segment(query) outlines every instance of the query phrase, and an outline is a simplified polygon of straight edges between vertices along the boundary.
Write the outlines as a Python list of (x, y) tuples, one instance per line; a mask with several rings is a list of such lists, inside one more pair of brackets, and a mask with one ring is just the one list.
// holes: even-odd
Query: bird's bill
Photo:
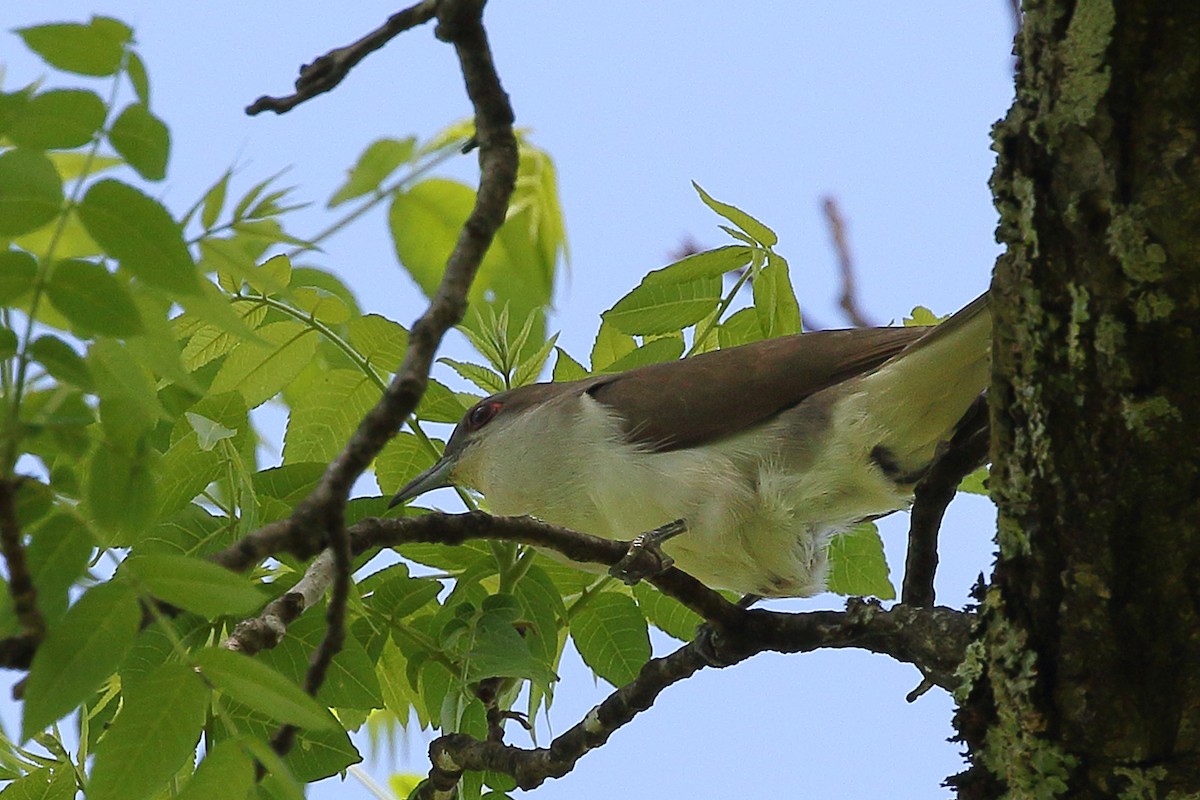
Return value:
[(428, 469), (421, 473), (398, 491), (389, 504), (389, 509), (406, 502), (435, 489), (448, 487), (453, 485), (451, 474), (456, 463), (457, 459), (451, 456), (444, 456)]

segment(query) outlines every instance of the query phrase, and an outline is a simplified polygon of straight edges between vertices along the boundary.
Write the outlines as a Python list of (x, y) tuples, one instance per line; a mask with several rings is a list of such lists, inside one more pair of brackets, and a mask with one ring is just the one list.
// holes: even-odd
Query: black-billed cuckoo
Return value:
[(529, 514), (550, 523), (610, 538), (626, 538), (681, 518), (689, 529), (663, 546), (679, 567), (712, 587), (771, 597), (812, 595), (825, 589), (828, 539), (851, 524), (907, 507), (915, 484), (987, 384), (990, 368), (991, 317), (986, 293), (938, 326), (835, 330), (794, 335), (577, 381), (527, 385), (488, 397), (471, 408), (457, 425), (440, 460), (398, 492), (393, 506), (436, 488), (457, 484), (482, 492), (492, 513), (510, 515)]

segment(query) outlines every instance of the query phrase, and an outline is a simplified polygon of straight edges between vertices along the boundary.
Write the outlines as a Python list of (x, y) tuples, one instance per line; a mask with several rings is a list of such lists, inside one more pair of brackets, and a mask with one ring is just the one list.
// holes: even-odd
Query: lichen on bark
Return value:
[(980, 630), (963, 671), (970, 689), (960, 692), (956, 726), (968, 747), (969, 769), (952, 780), (961, 797), (1178, 797), (1200, 794), (1200, 467), (1200, 15), (1200, 5), (1130, 0), (1036, 0), (1025, 5), (1015, 104), (994, 133), (998, 161), (992, 184), (1001, 218), (997, 236), (1006, 247), (994, 279), (993, 467), (990, 485), (1000, 511), (997, 567), (982, 601)]

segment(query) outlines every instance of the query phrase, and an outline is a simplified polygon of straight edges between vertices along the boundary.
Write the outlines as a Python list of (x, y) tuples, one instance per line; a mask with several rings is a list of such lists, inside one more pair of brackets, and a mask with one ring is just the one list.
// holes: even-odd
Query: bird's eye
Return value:
[(503, 404), (497, 401), (487, 401), (479, 404), (469, 411), (466, 418), (466, 423), (469, 430), (477, 430), (491, 421), (501, 408)]

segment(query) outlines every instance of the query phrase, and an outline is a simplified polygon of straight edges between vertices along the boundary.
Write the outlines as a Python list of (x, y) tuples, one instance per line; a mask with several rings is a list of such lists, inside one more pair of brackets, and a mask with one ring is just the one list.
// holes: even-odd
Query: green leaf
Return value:
[(232, 176), (232, 170), (227, 170), (220, 179), (209, 188), (202, 200), (201, 224), (205, 231), (211, 230), (215, 224), (224, 206), (229, 182)]
[(936, 325), (947, 317), (940, 317), (927, 308), (922, 306), (917, 306), (912, 309), (911, 314), (903, 318), (903, 324), (906, 327), (919, 326), (929, 326)]
[(721, 323), (717, 331), (718, 340), (722, 348), (734, 347), (759, 341), (764, 338), (755, 308), (743, 308), (733, 314)]
[(433, 464), (436, 458), (416, 436), (407, 432), (399, 432), (386, 445), (374, 462), (376, 478), (381, 490), (386, 494), (393, 494), (419, 473)]
[(34, 150), (12, 149), (0, 155), (0, 237), (12, 237), (38, 229), (58, 215), (63, 199), (62, 182), (53, 164), (43, 153)]
[[(447, 259), (474, 204), (474, 191), (463, 184), (443, 179), (428, 179), (395, 194), (389, 213), (389, 225), (398, 258), (425, 293), (431, 297), (441, 279)], [(531, 314), (536, 314), (534, 338), (540, 342), (544, 328), (543, 307), (550, 302), (553, 286), (553, 271), (546, 268), (536, 237), (540, 230), (532, 208), (518, 209), (515, 204), (487, 252), (470, 290), (468, 301), (475, 309), (489, 305), (499, 308), (508, 306), (514, 319), (524, 320)], [(465, 325), (470, 326), (479, 318), (471, 317)]]
[(75, 772), (69, 765), (57, 765), (56, 769), (45, 767), (35, 770), (11, 782), (0, 794), (6, 800), (74, 800), (77, 792)]
[(729, 245), (690, 255), (668, 266), (648, 273), (643, 280), (642, 284), (677, 283), (686, 283), (703, 279), (721, 278), (729, 273), (737, 271), (747, 266), (751, 260), (752, 248), (741, 245)]
[(441, 584), (433, 579), (409, 577), (407, 566), (403, 563), (398, 563), (372, 574), (358, 584), (367, 607), (392, 623), (400, 621), (433, 602), (442, 590)]
[(370, 314), (350, 319), (347, 325), (349, 341), (370, 364), (387, 372), (394, 372), (402, 362), (407, 348), (408, 334), (404, 327), (393, 321), (376, 314)]
[(237, 434), (237, 430), (228, 428), (215, 421), (196, 413), (190, 412), (185, 412), (184, 416), (197, 435), (198, 445), (201, 451), (210, 451), (221, 441), (232, 438)]
[(112, 256), (120, 262), (121, 267), (151, 285), (168, 292), (192, 295), (199, 293), (199, 282), (194, 263), (185, 243), (180, 227), (161, 204), (128, 184), (105, 178), (90, 187), (78, 209), (80, 217), (89, 234)]
[(330, 199), (327, 207), (332, 208), (346, 201), (376, 190), (384, 180), (401, 165), (412, 158), (416, 138), (410, 137), (403, 140), (387, 138), (375, 141), (363, 151), (354, 167), (350, 169), (346, 180)]
[(58, 263), (46, 288), (50, 303), (83, 333), (125, 338), (139, 333), (144, 329), (138, 310), (125, 284), (98, 263), (75, 259)]
[(123, 585), (108, 583), (94, 587), (85, 593), (58, 625), (51, 627), (34, 657), (26, 686), (22, 726), (22, 740), (26, 740), (72, 710), (90, 696), (103, 681), (116, 670), (135, 639), (141, 619), (141, 612), (134, 595)]
[(331, 326), (338, 326), (348, 321), (351, 316), (351, 310), (337, 296), (309, 287), (296, 287), (292, 293), (292, 298), (296, 306), (316, 320)]
[(753, 293), (756, 310), (760, 326), (767, 338), (772, 338), (799, 333), (801, 329), (801, 321), (799, 309), (791, 282), (786, 260), (771, 252), (767, 252), (767, 265), (756, 275), (753, 284)]
[(394, 199), (389, 212), (389, 225), (399, 260), (427, 296), (432, 296), (440, 280), (446, 260), (454, 245), (459, 231), (473, 204), (473, 193), (470, 188), (458, 182), (441, 179), (421, 181), (407, 191), (399, 192)]
[[(172, 432), (171, 443), (161, 458), (158, 474), (159, 519), (170, 516), (183, 508), (211, 482), (219, 478), (226, 468), (226, 455), (220, 447), (207, 452), (200, 448), (199, 436), (187, 416), (177, 422)], [(233, 439), (240, 453), (253, 447), (254, 433), (248, 421), (246, 407), (240, 395), (231, 392), (217, 395), (210, 394), (196, 404), (187, 412), (213, 421), (226, 429), (237, 431)]]
[(28, 46), (50, 65), (59, 69), (84, 75), (105, 76), (114, 74), (120, 66), (123, 49), (132, 37), (132, 31), (122, 23), (112, 18), (93, 16), (89, 24), (67, 23), (41, 25), (16, 30)]
[(27, 251), (35, 253), (45, 253), (52, 249), (56, 259), (87, 258), (104, 255), (103, 250), (91, 237), (83, 226), (75, 209), (67, 209), (64, 217), (57, 215), (51, 221), (32, 231), (14, 238), (12, 243)]
[(255, 781), (254, 761), (241, 747), (236, 739), (222, 741), (209, 750), (192, 777), (173, 800), (211, 800), (216, 797), (225, 800), (245, 800), (253, 789)]
[(610, 322), (603, 318), (591, 351), (591, 368), (593, 372), (599, 372), (605, 370), (617, 361), (635, 350), (637, 345), (632, 337), (620, 331)]
[[(104, 409), (103, 402), (113, 401), (115, 411), (117, 402), (125, 404), (126, 408), (120, 409), (128, 418), (117, 439), (130, 438), (154, 426), (165, 414), (158, 400), (154, 384), (144, 367), (138, 362), (129, 349), (113, 339), (103, 338), (95, 341), (90, 346), (86, 360), (102, 400), (102, 417)], [(108, 419), (105, 428), (110, 427)]]
[(149, 675), (124, 691), (122, 708), (96, 748), (95, 761), (88, 785), (88, 800), (143, 800), (162, 790), (193, 756), (204, 724), (210, 693), (203, 681), (190, 666), (174, 662), (161, 665)]
[[(249, 735), (238, 739), (253, 756), (258, 763), (262, 764), (268, 773), (259, 784), (264, 788), (259, 797), (263, 800), (305, 800), (304, 791), (291, 768), (269, 745), (267, 736), (260, 737)], [(296, 748), (292, 748), (290, 755), (294, 754)]]
[(16, 335), (11, 329), (4, 327), (0, 327), (0, 359), (6, 359), (11, 358), (16, 355), (18, 348), (18, 340)]
[(84, 151), (64, 151), (47, 153), (63, 181), (69, 181), (84, 175), (93, 176), (103, 171), (121, 166), (125, 163), (122, 159), (109, 156), (97, 155)]
[[(326, 679), (317, 695), (317, 703), (340, 708), (356, 708), (365, 710), (382, 705), (381, 692), (374, 664), (352, 632), (347, 635), (342, 648), (332, 661)], [(323, 611), (315, 610), (299, 619), (289, 626), (287, 639), (277, 647), (262, 653), (257, 660), (264, 665), (272, 667), (281, 675), (299, 684), (307, 671), (312, 652), (319, 646), (327, 631)]]
[(651, 655), (651, 650), (646, 620), (632, 599), (628, 596), (611, 592), (600, 592), (582, 605), (570, 620), (570, 630), (577, 649), (584, 662), (598, 675), (617, 687), (630, 683)]
[(143, 61), (136, 51), (129, 51), (126, 66), (126, 73), (138, 99), (143, 103), (149, 105), (150, 99), (150, 88), (146, 69)]
[(13, 250), (0, 252), (0, 305), (12, 305), (32, 291), (37, 272), (37, 262), (29, 253)]
[(95, 547), (95, 542), (91, 532), (81, 519), (65, 513), (57, 513), (38, 525), (33, 532), (32, 541), (27, 550), (30, 572), (37, 590), (37, 604), (49, 623), (54, 624), (66, 613), (68, 606), (68, 592), (83, 573)]
[(142, 555), (173, 554), (183, 554), (199, 556), (211, 554), (237, 539), (237, 531), (233, 521), (225, 517), (214, 516), (198, 505), (188, 504), (172, 516), (149, 529), (136, 543), (137, 552)]
[(635, 335), (656, 335), (679, 331), (698, 322), (713, 311), (720, 302), (722, 284), (720, 277), (702, 279), (684, 283), (650, 282), (644, 281), (601, 316), (624, 333)]
[(514, 591), (522, 607), (522, 617), (533, 625), (523, 637), (529, 649), (545, 665), (554, 666), (559, 652), (559, 635), (560, 621), (565, 624), (567, 613), (561, 594), (551, 579), (542, 568), (534, 564), (516, 585)]
[(552, 381), (557, 382), (573, 381), (587, 377), (588, 373), (585, 368), (561, 347), (556, 347), (556, 359), (552, 374)]
[(210, 562), (184, 556), (164, 555), (133, 556), (124, 562), (122, 568), (137, 576), (154, 596), (176, 606), (208, 618), (226, 615), (244, 616), (256, 612), (268, 599), (249, 579)]
[(167, 126), (158, 118), (152, 114), (144, 103), (134, 103), (126, 107), (114, 122), (109, 132), (109, 140), (118, 153), (143, 177), (149, 180), (162, 180), (165, 176), (170, 146), (170, 136)]
[(69, 90), (52, 90), (33, 96), (10, 126), (8, 135), (17, 146), (38, 149), (69, 149), (83, 146), (90, 141), (95, 133), (104, 123), (106, 112), (104, 103), (98, 95), (91, 91), (73, 89)]
[(323, 372), (293, 400), (284, 438), (283, 458), (285, 463), (323, 461), (329, 462), (341, 451), (363, 417), (379, 401), (381, 392), (377, 385), (359, 370), (336, 369)]
[(94, 520), (99, 526), (111, 533), (134, 533), (154, 521), (158, 505), (156, 501), (156, 478), (159, 456), (142, 437), (133, 443), (108, 440), (101, 443), (93, 453), (88, 469), (86, 499)]
[(985, 496), (990, 496), (990, 491), (987, 482), (990, 476), (990, 471), (988, 467), (984, 466), (964, 477), (959, 486), (958, 491)]
[(32, 358), (43, 366), (50, 375), (61, 381), (72, 384), (86, 391), (93, 390), (93, 380), (86, 364), (81, 356), (66, 342), (52, 335), (43, 335), (30, 344), (28, 352)]
[(203, 390), (190, 371), (186, 370), (183, 364), (181, 344), (171, 317), (175, 314), (172, 299), (153, 289), (136, 282), (131, 287), (144, 329), (142, 333), (127, 340), (127, 345), (135, 359), (149, 368), (154, 375), (176, 385), (177, 389), (185, 391), (192, 395), (202, 394)]
[(250, 408), (254, 408), (274, 396), (295, 379), (316, 355), (318, 340), (315, 331), (298, 322), (287, 320), (266, 325), (256, 331), (262, 343), (251, 341), (241, 341), (228, 356), (210, 385), (210, 392), (215, 394), (230, 391), (237, 391), (242, 394)]
[(284, 254), (277, 254), (255, 267), (247, 277), (248, 283), (256, 290), (265, 294), (279, 293), (286, 289), (290, 283), (292, 272), (292, 267), (289, 257)]
[(329, 712), (300, 687), (260, 661), (225, 649), (209, 647), (195, 653), (195, 661), (204, 675), (214, 686), (233, 699), (277, 721), (315, 730), (336, 730), (340, 728), (338, 722)]
[(684, 344), (681, 337), (665, 337), (652, 340), (630, 352), (602, 370), (602, 372), (619, 372), (651, 364), (677, 360), (684, 353)]
[(261, 497), (276, 499), (289, 506), (295, 506), (307, 496), (315, 487), (324, 473), (327, 464), (320, 462), (293, 463), (261, 470), (255, 473), (252, 480), (255, 491)]
[(768, 248), (773, 246), (778, 242), (778, 237), (771, 229), (748, 214), (733, 206), (721, 202), (714, 199), (697, 184), (693, 180), (693, 186), (705, 204), (717, 214), (731, 222), (757, 242)]
[[(555, 680), (555, 675), (543, 662), (531, 653), (528, 645), (514, 626), (514, 621), (508, 614), (484, 611), (476, 620), (471, 632), (470, 647), (462, 657), (464, 666), (463, 679), (469, 683), (492, 677), (525, 678), (545, 683)], [(493, 594), (489, 600), (498, 596)]]
[(539, 376), (551, 351), (554, 347), (559, 335), (556, 333), (544, 342), (539, 349), (530, 356), (519, 363), (513, 377), (512, 382), (514, 386), (523, 386), (536, 380)]
[(438, 363), (443, 363), (449, 366), (463, 378), (473, 383), (489, 395), (501, 392), (506, 389), (503, 376), (488, 367), (474, 363), (457, 361), (453, 359), (443, 357), (438, 359)]
[(467, 409), (458, 395), (436, 380), (429, 379), (425, 393), (417, 409), (416, 416), (422, 420), (432, 422), (457, 423), (461, 418)]
[(691, 641), (695, 636), (698, 626), (703, 623), (704, 619), (673, 598), (667, 596), (648, 583), (643, 581), (633, 586), (633, 593), (639, 608), (651, 624), (673, 637), (682, 641)]
[(844, 533), (832, 537), (828, 552), (830, 565), (828, 590), (843, 595), (866, 596), (871, 595), (884, 600), (895, 599), (895, 590), (890, 580), (881, 540), (874, 523), (863, 523)]

